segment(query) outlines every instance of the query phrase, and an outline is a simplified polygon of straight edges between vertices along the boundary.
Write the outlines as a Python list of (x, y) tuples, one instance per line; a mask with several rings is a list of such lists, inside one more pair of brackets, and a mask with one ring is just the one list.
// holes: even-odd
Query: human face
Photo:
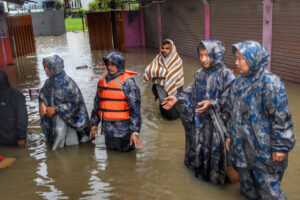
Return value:
[(114, 74), (118, 73), (118, 69), (117, 64), (116, 66), (113, 62), (107, 61), (107, 63), (106, 68), (109, 74), (112, 75), (116, 75)]
[(47, 76), (48, 77), (52, 76), (51, 75), (51, 73), (49, 69), (50, 68), (48, 68), (46, 63), (44, 63), (44, 69)]
[(207, 68), (210, 67), (211, 61), (207, 50), (203, 49), (200, 49), (199, 52), (200, 57), (200, 61), (203, 67)]
[(235, 63), (239, 72), (242, 74), (244, 74), (248, 73), (250, 69), (249, 70), (249, 66), (246, 60), (242, 54), (238, 51), (235, 52), (236, 59)]
[(167, 57), (169, 54), (171, 50), (171, 45), (169, 44), (164, 44), (166, 45), (162, 45), (161, 50), (161, 54), (165, 57)]

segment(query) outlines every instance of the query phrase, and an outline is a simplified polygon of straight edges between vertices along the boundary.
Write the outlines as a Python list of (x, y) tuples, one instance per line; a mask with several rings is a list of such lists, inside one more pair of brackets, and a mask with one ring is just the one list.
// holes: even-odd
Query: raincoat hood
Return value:
[(197, 47), (197, 52), (199, 59), (200, 57), (200, 55), (199, 50), (205, 48), (208, 52), (210, 58), (211, 64), (209, 68), (207, 69), (218, 69), (224, 66), (225, 65), (223, 61), (223, 56), (225, 52), (225, 50), (224, 43), (220, 41), (216, 40), (204, 40), (200, 42)]
[(64, 66), (64, 60), (57, 55), (52, 55), (54, 56), (50, 56), (43, 58), (43, 64), (45, 68), (45, 63), (50, 71), (51, 75), (51, 76), (55, 76), (65, 71), (63, 70)]
[(242, 54), (249, 66), (249, 71), (246, 75), (255, 75), (259, 70), (263, 68), (264, 69), (268, 64), (270, 57), (269, 53), (266, 50), (261, 44), (255, 41), (246, 41), (238, 43), (232, 45), (232, 51), (234, 55), (237, 50)]
[(117, 77), (125, 72), (125, 60), (122, 54), (117, 52), (113, 52), (107, 55), (108, 56), (103, 57), (103, 60), (106, 66), (107, 66), (107, 62), (109, 61), (113, 63), (117, 66), (118, 70), (118, 72), (117, 73), (113, 75), (107, 74), (107, 78), (112, 80), (113, 79)]

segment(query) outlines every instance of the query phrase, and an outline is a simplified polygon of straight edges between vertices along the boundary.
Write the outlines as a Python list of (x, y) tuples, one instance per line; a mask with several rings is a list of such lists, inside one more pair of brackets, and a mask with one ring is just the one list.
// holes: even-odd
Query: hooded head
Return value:
[[(176, 48), (173, 41), (169, 39), (165, 39), (165, 41), (164, 39), (160, 47), (160, 52), (161, 54), (165, 59), (171, 55), (175, 55), (173, 54), (177, 53)], [(166, 47), (169, 47), (168, 51), (167, 49), (166, 51)]]
[(232, 51), (235, 56), (236, 51), (240, 52), (240, 53), (245, 59), (249, 67), (249, 71), (246, 75), (253, 75), (257, 73), (261, 68), (265, 68), (268, 64), (270, 57), (269, 53), (266, 50), (261, 44), (255, 41), (246, 41), (238, 43), (232, 45)]
[(10, 86), (7, 75), (6, 74), (3, 70), (0, 70), (0, 94), (3, 92)]
[(199, 54), (200, 49), (206, 49), (210, 58), (210, 63), (211, 63), (209, 68), (215, 68), (217, 69), (224, 66), (223, 57), (225, 50), (224, 43), (220, 41), (216, 40), (204, 40), (200, 42), (197, 47), (197, 52), (199, 59), (200, 57), (200, 52)]
[(117, 66), (118, 70), (119, 71), (115, 74), (113, 75), (109, 75), (108, 73), (107, 77), (112, 78), (114, 78), (124, 73), (125, 71), (125, 60), (122, 54), (117, 52), (113, 52), (107, 55), (108, 56), (103, 57), (103, 60), (106, 66), (107, 66), (108, 62), (109, 61), (113, 63)]
[(57, 55), (52, 55), (54, 56), (50, 56), (43, 58), (43, 62), (44, 68), (46, 65), (49, 70), (51, 74), (51, 76), (54, 76), (59, 74), (65, 71), (63, 70), (64, 66), (64, 62), (62, 58), (61, 58)]

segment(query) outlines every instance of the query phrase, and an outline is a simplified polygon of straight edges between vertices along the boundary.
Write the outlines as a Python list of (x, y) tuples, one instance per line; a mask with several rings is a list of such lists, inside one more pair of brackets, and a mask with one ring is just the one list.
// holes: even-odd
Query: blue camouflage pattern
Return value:
[(251, 199), (255, 200), (259, 199), (266, 200), (286, 200), (287, 198), (280, 188), (280, 184), (284, 173), (284, 167), (286, 163), (282, 162), (283, 163), (276, 163), (275, 165), (271, 165), (266, 167), (239, 168), (237, 168), (239, 176), (240, 186), (241, 192), (247, 199)]
[[(130, 112), (130, 117), (126, 120), (117, 120), (113, 121), (109, 120), (105, 120), (104, 118), (100, 119), (98, 113), (100, 100), (98, 95), (99, 83), (94, 100), (94, 107), (92, 111), (90, 122), (92, 126), (97, 126), (101, 121), (101, 134), (105, 135), (106, 144), (107, 148), (112, 149), (116, 149), (122, 151), (126, 151), (130, 150), (129, 143), (130, 135), (135, 132), (139, 134), (141, 127), (142, 119), (140, 111), (141, 103), (141, 99), (140, 90), (135, 81), (133, 77), (124, 81), (122, 89), (126, 97)], [(114, 75), (107, 74), (105, 78), (107, 83), (125, 72), (125, 60), (121, 53), (113, 52), (103, 58), (103, 60), (106, 64), (108, 60), (109, 61), (115, 64), (118, 68), (118, 73)]]
[(222, 144), (219, 134), (212, 120), (209, 110), (200, 115), (196, 114), (195, 111), (198, 107), (198, 103), (204, 100), (209, 100), (212, 104), (213, 107), (225, 122), (229, 119), (229, 113), (226, 99), (230, 96), (230, 90), (235, 78), (232, 72), (225, 65), (223, 61), (223, 56), (225, 52), (224, 43), (216, 40), (203, 40), (196, 49), (199, 56), (199, 48), (205, 48), (208, 52), (211, 62), (210, 68), (205, 68), (203, 67), (195, 73), (193, 83), (182, 92), (176, 95), (178, 102), (176, 105), (184, 126), (186, 137), (185, 158), (184, 162), (188, 169), (195, 170), (196, 176), (214, 184), (220, 184), (224, 183), (225, 175), (225, 168), (223, 164), (225, 159), (224, 150), (224, 144)]
[(288, 101), (283, 81), (277, 76), (266, 69), (269, 59), (269, 54), (262, 45), (255, 41), (246, 41), (240, 43), (234, 44), (232, 49), (234, 54), (237, 50), (242, 54), (249, 66), (249, 72), (239, 76), (233, 86), (230, 99), (231, 103), (231, 118), (229, 126), (230, 146), (232, 162), (237, 168), (240, 176), (241, 191), (249, 200), (258, 195), (260, 199), (286, 199), (285, 195), (280, 189), (280, 182), (287, 164), (288, 154), (282, 163), (272, 161), (272, 152), (282, 152), (287, 153), (292, 150), (295, 143), (293, 124), (290, 111), (288, 107)]
[(259, 162), (268, 163), (272, 164), (272, 160), (271, 156), (272, 152), (288, 152), (293, 148), (295, 141), (293, 128), (293, 124), (290, 111), (288, 107), (288, 102), (283, 81), (279, 77), (265, 69), (269, 61), (269, 54), (258, 42), (252, 41), (238, 43), (233, 45), (233, 53), (237, 50), (243, 55), (247, 62), (250, 70), (247, 74), (241, 74), (237, 79), (233, 87), (231, 95), (232, 117), (230, 126), (231, 148), (234, 153), (233, 161), (237, 167), (247, 167)]
[(64, 71), (64, 64), (63, 59), (56, 55), (52, 55), (43, 59), (43, 64), (46, 64), (51, 74), (51, 75), (46, 81), (41, 89), (39, 97), (39, 103), (45, 103), (46, 106), (54, 106), (55, 110), (55, 114), (51, 117), (45, 116), (41, 118), (41, 125), (43, 132), (49, 141), (55, 141), (55, 131), (53, 131), (54, 121), (52, 120), (55, 115), (59, 115), (64, 121), (68, 125), (74, 128), (79, 134), (79, 138), (83, 135), (89, 135), (89, 118), (85, 103), (79, 87)]

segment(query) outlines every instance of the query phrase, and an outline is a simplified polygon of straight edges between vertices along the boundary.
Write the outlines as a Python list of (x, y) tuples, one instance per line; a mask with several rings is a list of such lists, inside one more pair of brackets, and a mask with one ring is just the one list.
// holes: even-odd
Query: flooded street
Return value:
[[(142, 128), (140, 136), (143, 142), (143, 149), (139, 149), (129, 153), (125, 153), (105, 150), (104, 136), (98, 135), (93, 143), (67, 147), (54, 151), (47, 146), (39, 124), (38, 99), (29, 97), (29, 88), (41, 88), (47, 78), (42, 65), (43, 57), (56, 53), (64, 59), (66, 73), (73, 78), (80, 87), (90, 115), (92, 109), (98, 81), (90, 78), (103, 74), (106, 70), (92, 68), (100, 63), (103, 57), (112, 51), (91, 51), (89, 45), (88, 32), (69, 32), (65, 35), (54, 37), (44, 37), (36, 38), (37, 52), (18, 59), (18, 67), (5, 67), (4, 70), (8, 73), (11, 83), (25, 95), (29, 115), (28, 144), (26, 150), (12, 147), (0, 147), (0, 155), (6, 157), (16, 157), (16, 162), (10, 167), (0, 171), (0, 199), (96, 199), (123, 200), (142, 199), (147, 200), (158, 199), (165, 200), (170, 199), (174, 200), (179, 199), (189, 200), (194, 199), (213, 200), (217, 199), (228, 200), (239, 200), (244, 199), (239, 191), (239, 185), (226, 185), (218, 188), (195, 178), (192, 172), (183, 165), (185, 142), (184, 130), (180, 120), (168, 121), (162, 118), (152, 93), (150, 84), (144, 84), (141, 76), (134, 77), (141, 90), (142, 100), (142, 106), (141, 110), (143, 119)], [(290, 200), (300, 199), (299, 183), (300, 175), (300, 119), (300, 85), (286, 82), (289, 103), (295, 128), (296, 144), (294, 149), (289, 156), (289, 165), (282, 182), (282, 189)], [(142, 73), (148, 63), (150, 63), (158, 51), (157, 49), (141, 48), (129, 48), (125, 55), (126, 65), (128, 69)], [(201, 65), (194, 57), (181, 56), (184, 63), (185, 87), (193, 81), (193, 75)], [(88, 65), (89, 68), (77, 70), (75, 66)]]

